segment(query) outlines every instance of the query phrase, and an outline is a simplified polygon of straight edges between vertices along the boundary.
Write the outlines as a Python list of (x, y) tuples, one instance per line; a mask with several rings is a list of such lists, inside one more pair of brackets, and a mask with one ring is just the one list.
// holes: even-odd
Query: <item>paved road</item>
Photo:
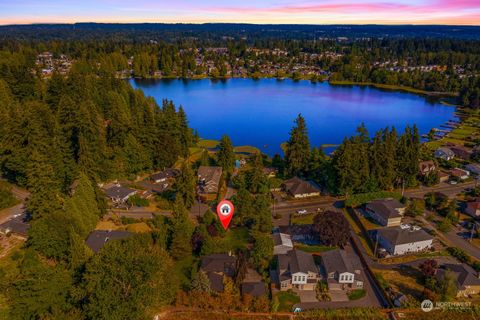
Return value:
[(460, 248), (466, 252), (470, 255), (480, 260), (480, 249), (469, 242), (460, 235), (461, 231), (454, 227), (450, 232), (444, 233), (436, 230), (436, 225), (432, 222), (427, 220), (423, 217), (418, 218), (429, 228), (427, 229), (432, 229), (436, 231), (438, 237), (440, 237), (447, 245), (456, 247)]
[(417, 189), (405, 190), (405, 197), (423, 197), (426, 193), (433, 192), (441, 192), (445, 194), (450, 197), (453, 197), (465, 190), (474, 187), (476, 183), (474, 180), (469, 182), (461, 183), (456, 185), (452, 185), (447, 183), (442, 183), (437, 186), (431, 187), (425, 187), (423, 186)]
[(14, 217), (22, 214), (25, 213), (25, 203), (24, 205), (25, 200), (29, 197), (30, 193), (27, 191), (23, 189), (13, 186), (11, 190), (12, 194), (18, 199), (22, 201), (21, 203), (9, 208), (0, 211), (0, 224), (7, 222), (9, 220), (13, 219)]

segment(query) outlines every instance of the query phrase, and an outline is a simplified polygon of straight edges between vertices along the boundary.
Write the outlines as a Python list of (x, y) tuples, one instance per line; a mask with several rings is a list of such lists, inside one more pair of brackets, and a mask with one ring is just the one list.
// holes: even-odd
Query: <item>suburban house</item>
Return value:
[(274, 168), (270, 167), (267, 167), (263, 168), (263, 174), (269, 178), (272, 178), (276, 176), (278, 172), (278, 170)]
[(454, 168), (449, 171), (450, 175), (450, 176), (455, 177), (462, 180), (465, 180), (469, 178), (469, 172), (465, 170), (458, 168)]
[(222, 168), (215, 166), (200, 166), (198, 170), (198, 194), (205, 200), (211, 200), (215, 199), (220, 187), (220, 181), (222, 174)]
[(174, 178), (179, 174), (179, 171), (175, 169), (171, 168), (167, 168), (163, 171), (158, 173), (152, 174), (149, 179), (155, 183), (160, 183), (167, 182), (169, 179)]
[(258, 272), (251, 268), (247, 268), (244, 279), (243, 279), (241, 287), (241, 291), (242, 295), (249, 295), (253, 297), (258, 297), (265, 296), (266, 292), (266, 286), (261, 276)]
[(360, 262), (357, 257), (352, 254), (348, 255), (345, 249), (334, 249), (322, 253), (322, 264), (324, 268), (329, 289), (342, 289), (340, 290), (363, 288), (364, 280), (361, 270), (362, 270)]
[(480, 217), (480, 198), (478, 198), (474, 201), (469, 202), (468, 201), (465, 209), (465, 213), (469, 214), (471, 216), (476, 218)]
[(289, 251), (294, 249), (293, 248), (293, 243), (290, 235), (285, 233), (274, 233), (273, 235), (274, 247), (274, 255), (285, 254)]
[(470, 159), (473, 153), (472, 149), (467, 148), (461, 145), (449, 145), (448, 148), (454, 153), (455, 157), (466, 160)]
[(137, 191), (129, 188), (123, 187), (119, 185), (115, 185), (105, 190), (105, 193), (110, 200), (115, 204), (118, 204), (125, 203), (129, 198), (137, 193)]
[(469, 164), (465, 166), (465, 169), (471, 173), (473, 175), (480, 175), (480, 164), (476, 163), (472, 164)]
[(399, 226), (402, 218), (405, 212), (405, 206), (397, 200), (393, 199), (378, 199), (370, 202), (366, 205), (365, 210), (369, 216), (382, 226)]
[(439, 182), (447, 182), (449, 179), (450, 175), (447, 173), (443, 171), (440, 171), (438, 172)]
[(431, 173), (436, 171), (436, 167), (434, 161), (430, 160), (426, 161), (421, 161), (419, 164), (419, 172), (421, 176), (425, 176)]
[(204, 272), (207, 276), (210, 282), (210, 289), (217, 292), (224, 292), (223, 278), (228, 277), (233, 278), (236, 273), (236, 264), (237, 260), (236, 257), (226, 253), (222, 253), (220, 254), (213, 254), (203, 257), (201, 261), (201, 265), (200, 270)]
[(124, 239), (133, 235), (129, 231), (113, 230), (93, 230), (89, 235), (86, 240), (86, 244), (92, 251), (96, 253), (100, 251), (101, 249), (108, 241)]
[(448, 161), (454, 158), (455, 156), (454, 152), (449, 148), (445, 147), (439, 147), (434, 153), (435, 158), (443, 159), (444, 160)]
[(319, 270), (315, 263), (311, 254), (295, 249), (294, 249), (285, 254), (277, 255), (278, 261), (276, 273), (275, 277), (281, 291), (285, 291), (289, 289), (306, 290), (315, 290), (317, 282), (320, 278)]
[(400, 255), (410, 253), (423, 251), (432, 247), (433, 237), (419, 227), (406, 225), (403, 225), (399, 227), (388, 227), (376, 230), (376, 237), (374, 237), (373, 242), (378, 241), (378, 245), (385, 249), (390, 255)]
[(281, 188), (291, 196), (295, 198), (300, 198), (311, 197), (320, 195), (320, 190), (314, 185), (310, 182), (303, 180), (298, 177), (294, 177), (290, 179), (285, 181), (284, 181)]
[(457, 297), (468, 297), (468, 296), (480, 293), (480, 279), (478, 274), (470, 267), (464, 264), (443, 264), (438, 270), (437, 268), (435, 276), (438, 280), (442, 280), (448, 272), (455, 278), (457, 289)]

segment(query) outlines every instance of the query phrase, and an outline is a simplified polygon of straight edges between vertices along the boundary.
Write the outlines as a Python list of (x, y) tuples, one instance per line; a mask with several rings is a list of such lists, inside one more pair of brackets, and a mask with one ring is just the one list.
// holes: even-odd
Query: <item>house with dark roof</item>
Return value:
[(127, 231), (117, 230), (93, 230), (89, 235), (86, 240), (86, 244), (92, 251), (96, 253), (100, 251), (106, 243), (112, 240), (116, 240), (125, 239), (133, 235), (133, 234)]
[(395, 226), (399, 226), (402, 218), (404, 214), (406, 206), (395, 199), (381, 199), (377, 200), (373, 200), (367, 204), (365, 210), (369, 216), (382, 226), (388, 226), (386, 227)]
[(215, 166), (200, 166), (198, 170), (198, 185), (197, 192), (200, 197), (204, 198), (204, 200), (211, 200), (215, 199), (220, 188), (220, 181), (222, 174), (222, 168)]
[(317, 282), (320, 278), (319, 270), (315, 263), (311, 254), (295, 249), (294, 249), (284, 254), (277, 255), (278, 262), (275, 277), (278, 286), (281, 291), (285, 291), (290, 289), (303, 290), (315, 290)]
[(352, 252), (347, 253), (347, 251), (342, 249), (335, 249), (324, 252), (321, 257), (326, 277), (329, 290), (342, 289), (342, 290), (349, 289), (356, 289), (363, 288), (364, 280), (360, 262), (357, 256)]
[(480, 293), (480, 275), (472, 269), (472, 268), (465, 264), (445, 264), (436, 270), (435, 278), (440, 281), (443, 280), (447, 273), (453, 276), (455, 280), (457, 288), (457, 297), (468, 297)]
[(317, 186), (308, 181), (303, 180), (298, 177), (294, 177), (290, 179), (285, 181), (284, 181), (281, 188), (291, 196), (295, 198), (300, 198), (311, 197), (320, 195), (320, 191)]
[(167, 180), (174, 178), (177, 176), (178, 176), (179, 172), (177, 169), (170, 168), (166, 168), (165, 170), (151, 175), (149, 179), (155, 183), (162, 183), (167, 182)]
[(119, 185), (115, 185), (105, 190), (105, 193), (110, 200), (115, 204), (118, 204), (125, 203), (129, 198), (137, 193), (137, 191), (129, 188), (123, 187)]
[(15, 216), (7, 221), (1, 224), (0, 225), (0, 233), (3, 234), (15, 234), (21, 237), (22, 237), (26, 238), (28, 235), (28, 231), (30, 227), (27, 217), (25, 213), (18, 216)]
[(204, 272), (207, 276), (210, 282), (210, 289), (217, 292), (224, 292), (223, 278), (226, 277), (233, 278), (236, 273), (236, 264), (237, 260), (235, 256), (225, 253), (221, 253), (219, 254), (213, 254), (203, 257), (201, 261), (201, 265), (200, 270)]
[(378, 241), (378, 244), (383, 248), (391, 255), (399, 255), (427, 250), (431, 248), (433, 240), (433, 236), (432, 236), (419, 227), (406, 225), (403, 225), (399, 227), (388, 227), (380, 229), (376, 231), (373, 241)]
[(473, 154), (473, 150), (464, 146), (460, 145), (455, 145), (453, 144), (448, 146), (448, 148), (454, 153), (455, 157), (465, 160), (469, 160)]
[(293, 244), (291, 236), (289, 234), (283, 233), (277, 232), (279, 233), (275, 233), (272, 235), (274, 244), (274, 255), (282, 254), (286, 254), (288, 251), (293, 250)]
[(435, 158), (442, 159), (447, 161), (452, 160), (455, 156), (454, 152), (451, 149), (447, 147), (439, 147), (434, 153)]
[(258, 297), (265, 296), (267, 291), (266, 290), (266, 286), (261, 276), (258, 272), (251, 268), (247, 268), (244, 279), (241, 286), (241, 291), (242, 295), (249, 295), (254, 297)]
[(472, 175), (476, 175), (479, 176), (480, 174), (480, 164), (478, 163), (473, 163), (471, 164), (467, 164), (465, 167), (465, 169), (471, 173)]
[(461, 180), (465, 180), (469, 178), (470, 174), (470, 172), (459, 168), (454, 168), (449, 171), (451, 177), (454, 177)]
[(465, 213), (466, 213), (475, 218), (476, 218), (480, 217), (480, 198), (478, 198), (474, 201), (467, 202), (466, 208), (465, 209)]

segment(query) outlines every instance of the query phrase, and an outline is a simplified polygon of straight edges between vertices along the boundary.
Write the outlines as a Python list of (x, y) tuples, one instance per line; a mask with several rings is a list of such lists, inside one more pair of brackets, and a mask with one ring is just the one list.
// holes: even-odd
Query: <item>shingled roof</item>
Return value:
[(366, 206), (368, 210), (374, 211), (376, 214), (380, 216), (386, 220), (394, 218), (401, 217), (400, 213), (396, 210), (406, 207), (396, 199), (377, 199), (379, 200), (374, 200), (370, 202)]
[(86, 241), (86, 245), (95, 253), (99, 252), (106, 243), (111, 240), (118, 240), (127, 238), (133, 235), (129, 231), (113, 230), (93, 230), (89, 235)]
[(463, 290), (468, 286), (480, 286), (480, 278), (476, 277), (473, 270), (469, 267), (463, 264), (443, 264), (437, 271), (436, 275), (438, 278), (442, 278), (448, 270), (453, 274), (456, 280), (458, 289)]
[(291, 275), (298, 272), (306, 273), (311, 272), (317, 273), (318, 269), (315, 263), (311, 254), (298, 250), (294, 249), (283, 255), (278, 255), (279, 265), (280, 269), (288, 269)]
[(417, 242), (429, 240), (433, 240), (433, 237), (422, 229), (415, 230), (409, 228), (403, 229), (400, 227), (389, 227), (383, 228), (378, 230), (379, 236), (385, 239), (394, 245), (398, 245)]
[(215, 166), (200, 166), (198, 170), (198, 177), (200, 184), (200, 188), (201, 192), (206, 193), (214, 193), (218, 192), (220, 180), (222, 173), (222, 168)]
[(292, 178), (283, 182), (284, 190), (295, 196), (296, 195), (309, 194), (314, 193), (318, 193), (321, 191), (311, 183), (307, 181), (300, 179), (300, 178), (296, 176)]

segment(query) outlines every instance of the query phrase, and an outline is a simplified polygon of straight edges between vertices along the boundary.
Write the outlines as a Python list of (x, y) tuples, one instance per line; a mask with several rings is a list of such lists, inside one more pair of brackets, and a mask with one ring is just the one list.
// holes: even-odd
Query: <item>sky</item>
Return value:
[(0, 24), (59, 23), (90, 22), (113, 22), (124, 23), (147, 22), (184, 23), (226, 22), (234, 23), (289, 24), (436, 24), (463, 25), (480, 25), (480, 0), (328, 0), (289, 0), (143, 0), (4, 0), (0, 0)]

